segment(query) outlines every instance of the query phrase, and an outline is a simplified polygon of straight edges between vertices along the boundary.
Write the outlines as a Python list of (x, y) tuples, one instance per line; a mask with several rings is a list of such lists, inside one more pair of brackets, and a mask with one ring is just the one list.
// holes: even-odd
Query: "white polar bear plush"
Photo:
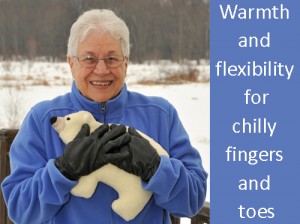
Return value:
[[(102, 182), (110, 186), (118, 192), (119, 198), (112, 203), (112, 209), (125, 220), (129, 221), (135, 218), (140, 213), (151, 197), (153, 193), (143, 189), (141, 183), (141, 178), (125, 171), (112, 164), (108, 164), (87, 175), (80, 178), (78, 183), (71, 191), (72, 195), (88, 198), (92, 196), (97, 186), (98, 182)], [(92, 132), (102, 124), (97, 122), (92, 115), (92, 114), (86, 111), (80, 111), (61, 117), (55, 117), (55, 121), (52, 125), (54, 129), (58, 132), (59, 136), (65, 144), (74, 139), (84, 123), (87, 123), (90, 127), (90, 131)], [(140, 134), (150, 142), (153, 147), (157, 150), (158, 154), (168, 156), (167, 152), (156, 142), (150, 137), (139, 131)]]

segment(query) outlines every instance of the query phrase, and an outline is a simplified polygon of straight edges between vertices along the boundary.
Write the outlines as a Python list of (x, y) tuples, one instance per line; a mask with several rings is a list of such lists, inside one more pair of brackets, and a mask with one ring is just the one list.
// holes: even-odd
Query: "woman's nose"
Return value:
[(105, 60), (99, 60), (94, 70), (94, 73), (97, 74), (101, 75), (105, 74), (109, 74), (110, 72), (110, 71), (106, 65), (104, 61)]

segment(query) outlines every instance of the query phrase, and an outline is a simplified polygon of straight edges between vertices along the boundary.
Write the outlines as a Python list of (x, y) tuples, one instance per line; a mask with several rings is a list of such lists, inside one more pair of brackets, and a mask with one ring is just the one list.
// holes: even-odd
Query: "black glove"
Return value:
[[(111, 162), (115, 165), (121, 169), (125, 170), (125, 171), (141, 177), (142, 181), (148, 182), (155, 173), (160, 163), (160, 157), (155, 148), (153, 148), (149, 141), (144, 138), (133, 128), (129, 127), (128, 132), (131, 136), (130, 142), (122, 146), (120, 152), (124, 152), (129, 151), (131, 156), (126, 159), (121, 161), (117, 161)], [(111, 126), (112, 130), (117, 126)]]
[[(109, 131), (109, 126), (106, 124), (99, 126), (94, 132), (89, 135), (90, 131), (90, 127), (86, 124), (84, 124), (74, 140), (68, 143), (62, 155), (55, 159), (55, 164), (62, 174), (66, 177), (71, 180), (78, 180), (82, 175), (87, 175), (106, 164), (114, 161), (118, 161), (126, 159), (130, 155), (128, 151), (123, 151), (121, 152), (117, 150), (119, 147), (129, 142), (131, 137), (126, 131), (126, 126), (119, 126), (115, 128), (111, 131)], [(112, 153), (111, 149), (115, 149)]]

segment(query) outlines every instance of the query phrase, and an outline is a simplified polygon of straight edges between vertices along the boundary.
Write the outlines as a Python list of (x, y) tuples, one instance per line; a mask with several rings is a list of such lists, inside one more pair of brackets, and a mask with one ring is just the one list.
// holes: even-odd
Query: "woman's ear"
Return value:
[(74, 58), (70, 56), (67, 56), (67, 61), (71, 70), (72, 76), (74, 79), (74, 70), (73, 72), (75, 64), (74, 62)]
[(67, 61), (71, 69), (73, 66), (74, 62), (72, 57), (68, 56), (67, 57)]
[(127, 71), (129, 59), (129, 57), (125, 56), (124, 60), (125, 70), (126, 71), (124, 71), (126, 75), (125, 76), (127, 75)]

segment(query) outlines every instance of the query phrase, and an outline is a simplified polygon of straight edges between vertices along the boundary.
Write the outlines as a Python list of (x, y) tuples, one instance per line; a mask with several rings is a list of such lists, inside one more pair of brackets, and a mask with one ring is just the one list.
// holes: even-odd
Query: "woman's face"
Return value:
[[(126, 56), (120, 67), (112, 68), (107, 67), (103, 60), (99, 60), (98, 64), (91, 68), (87, 68), (81, 65), (75, 57), (68, 57), (68, 62), (70, 66), (75, 83), (81, 94), (87, 98), (96, 102), (105, 102), (116, 97), (120, 92), (123, 86), (125, 80), (128, 62), (128, 58)], [(120, 40), (115, 38), (108, 33), (100, 30), (91, 30), (88, 34), (85, 40), (79, 43), (76, 57), (91, 56), (102, 59), (109, 56), (118, 55), (123, 56)]]

